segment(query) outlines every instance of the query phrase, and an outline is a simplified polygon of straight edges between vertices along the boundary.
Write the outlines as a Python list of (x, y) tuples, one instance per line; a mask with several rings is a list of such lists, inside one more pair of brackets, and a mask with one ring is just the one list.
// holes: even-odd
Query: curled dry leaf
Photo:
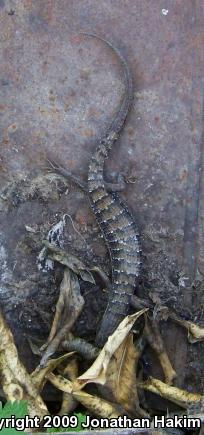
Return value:
[(71, 352), (55, 359), (51, 359), (46, 363), (44, 367), (39, 366), (33, 371), (31, 375), (32, 381), (38, 390), (39, 391), (41, 391), (43, 387), (47, 380), (46, 379), (46, 374), (50, 373), (51, 372), (69, 357), (73, 355), (76, 352)]
[(202, 327), (190, 321), (185, 320), (180, 317), (173, 311), (167, 307), (163, 306), (160, 310), (160, 316), (159, 314), (160, 319), (167, 320), (168, 318), (172, 320), (176, 323), (187, 329), (188, 333), (188, 339), (190, 343), (193, 343), (204, 340), (204, 327)]
[(90, 269), (86, 267), (83, 262), (76, 257), (71, 254), (66, 253), (65, 251), (53, 245), (46, 240), (43, 240), (43, 244), (47, 249), (47, 254), (48, 258), (54, 261), (56, 261), (66, 266), (75, 273), (80, 276), (84, 280), (92, 283), (95, 284), (95, 281), (93, 276), (89, 270)]
[(167, 353), (159, 330), (159, 326), (158, 321), (154, 319), (150, 319), (145, 316), (145, 322), (144, 335), (147, 340), (147, 341), (152, 348), (155, 352), (159, 360), (164, 373), (165, 379), (166, 384), (171, 384), (174, 379), (175, 379), (176, 375), (176, 373), (172, 366)]
[(116, 418), (120, 416), (118, 415), (121, 415), (120, 409), (119, 411), (116, 406), (115, 406), (109, 402), (101, 398), (94, 395), (89, 394), (83, 391), (76, 391), (72, 393), (75, 399), (76, 399), (85, 407), (92, 413), (101, 417), (108, 418)]
[(64, 268), (64, 276), (60, 286), (60, 292), (59, 297), (57, 302), (55, 314), (51, 330), (48, 339), (48, 343), (53, 339), (57, 332), (66, 323), (68, 318), (75, 317), (75, 312), (81, 311), (84, 304), (84, 299), (81, 295), (80, 290), (78, 279), (75, 274), (68, 270), (70, 269)]
[(182, 407), (187, 408), (191, 405), (196, 403), (200, 403), (202, 399), (203, 396), (199, 394), (194, 393), (190, 393), (184, 390), (168, 385), (161, 381), (152, 377), (151, 377), (146, 381), (142, 382), (138, 382), (138, 387), (142, 388), (153, 393), (160, 395), (160, 396), (177, 404)]
[(134, 414), (136, 413), (142, 416), (145, 416), (144, 412), (140, 409), (138, 396), (137, 392), (136, 373), (136, 368), (139, 354), (133, 342), (133, 335), (131, 332), (124, 340), (115, 352), (110, 361), (106, 374), (106, 382), (104, 386), (108, 391), (110, 390), (112, 394), (114, 402), (118, 403), (128, 412)]
[(87, 393), (83, 391), (73, 391), (73, 386), (72, 382), (66, 379), (61, 376), (56, 376), (53, 374), (48, 374), (47, 377), (52, 384), (57, 388), (62, 391), (72, 394), (74, 398), (90, 411), (90, 412), (94, 414), (102, 417), (113, 418), (117, 418), (121, 413), (117, 408), (110, 403), (96, 396)]
[(38, 390), (32, 380), (30, 375), (27, 372), (25, 368), (19, 359), (18, 354), (13, 338), (13, 336), (6, 323), (1, 312), (0, 313), (0, 375), (1, 383), (6, 399), (11, 401), (18, 400), (27, 400), (29, 414), (32, 418), (37, 414), (40, 418), (49, 413), (45, 404), (38, 392)]
[(190, 343), (195, 343), (195, 342), (204, 340), (204, 327), (201, 327), (191, 322), (184, 322), (186, 323), (182, 325), (186, 327), (187, 327), (188, 331), (188, 339)]
[(76, 274), (67, 268), (65, 268), (64, 272), (64, 276), (60, 288), (60, 293), (56, 308), (56, 311), (51, 330), (47, 343), (43, 347), (43, 349), (47, 348), (42, 357), (41, 362), (41, 366), (45, 365), (49, 357), (56, 351), (60, 344), (65, 338), (68, 333), (71, 329), (75, 322), (81, 312), (84, 305), (84, 298), (81, 296), (79, 283)]
[(26, 232), (27, 231), (31, 233), (36, 233), (37, 229), (36, 227), (32, 227), (28, 225), (25, 225)]
[(47, 379), (57, 388), (61, 391), (71, 394), (73, 393), (73, 385), (71, 381), (67, 379), (60, 375), (55, 375), (52, 373), (48, 373), (46, 376)]
[[(63, 396), (61, 406), (59, 413), (59, 415), (64, 415), (74, 411), (78, 403), (70, 393), (64, 392), (63, 391)], [(69, 380), (73, 381), (77, 378), (78, 374), (78, 363), (76, 359), (77, 358), (73, 358), (62, 371), (64, 377), (65, 375)]]
[(135, 322), (143, 313), (147, 311), (147, 309), (144, 309), (134, 314), (127, 316), (119, 325), (115, 331), (108, 339), (106, 343), (98, 356), (90, 368), (74, 382), (74, 390), (78, 390), (83, 388), (86, 384), (92, 382), (104, 385), (106, 381), (106, 374), (111, 357), (113, 356), (115, 352), (127, 336), (132, 327)]
[(174, 314), (170, 314), (170, 318), (182, 326), (187, 329), (188, 333), (188, 339), (190, 343), (194, 343), (199, 341), (203, 341), (204, 339), (204, 327), (201, 327), (190, 321), (188, 321), (181, 319), (177, 316)]

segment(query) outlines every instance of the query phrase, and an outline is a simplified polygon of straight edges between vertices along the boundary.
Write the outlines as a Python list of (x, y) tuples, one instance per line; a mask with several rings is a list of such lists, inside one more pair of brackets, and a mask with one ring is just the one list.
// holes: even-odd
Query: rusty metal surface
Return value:
[[(123, 196), (132, 210), (140, 229), (144, 258), (143, 288), (146, 295), (151, 294), (181, 311), (188, 312), (192, 320), (202, 321), (203, 299), (202, 288), (204, 271), (203, 230), (204, 205), (203, 156), (203, 131), (204, 5), (200, 1), (180, 0), (150, 2), (146, 0), (72, 0), (36, 0), (0, 0), (1, 55), (0, 76), (0, 158), (2, 195), (1, 200), (1, 298), (4, 303), (5, 312), (9, 312), (8, 287), (4, 282), (28, 281), (31, 274), (35, 283), (23, 290), (15, 290), (16, 304), (25, 304), (32, 289), (35, 294), (48, 278), (36, 271), (36, 260), (40, 242), (35, 251), (29, 247), (25, 225), (46, 230), (64, 212), (68, 211), (85, 236), (87, 227), (96, 225), (83, 193), (73, 187), (69, 187), (68, 194), (59, 191), (50, 180), (44, 181), (46, 154), (50, 155), (86, 179), (88, 163), (97, 139), (109, 121), (119, 103), (123, 88), (120, 68), (113, 53), (99, 41), (79, 35), (79, 31), (91, 31), (105, 37), (122, 50), (132, 70), (135, 86), (134, 105), (120, 140), (112, 152), (107, 168), (107, 179), (119, 172), (136, 176), (136, 183), (127, 185)], [(178, 373), (178, 384), (201, 390), (203, 344), (188, 346), (185, 332), (169, 323), (163, 325), (163, 332), (171, 359)], [(91, 244), (95, 254), (102, 263), (106, 252), (101, 239)], [(77, 242), (77, 246), (86, 252), (83, 241)], [(18, 312), (15, 321), (23, 327)], [(90, 229), (88, 239), (90, 243), (93, 234)]]

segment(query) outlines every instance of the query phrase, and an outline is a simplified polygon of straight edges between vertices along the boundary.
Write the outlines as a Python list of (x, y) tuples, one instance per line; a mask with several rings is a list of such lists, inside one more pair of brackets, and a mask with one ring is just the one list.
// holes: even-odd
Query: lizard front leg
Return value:
[[(84, 182), (70, 171), (62, 166), (57, 164), (55, 161), (51, 161), (50, 159), (47, 159), (51, 169), (55, 170), (53, 171), (72, 181), (77, 185), (87, 194), (88, 194), (88, 189), (86, 183)], [(120, 192), (124, 190), (125, 186), (125, 184), (124, 177), (120, 176), (119, 176), (117, 182), (112, 182), (114, 183), (104, 181), (105, 187), (109, 192)]]
[(55, 161), (50, 161), (52, 160), (48, 159), (47, 160), (50, 166), (50, 169), (53, 169), (53, 171), (72, 181), (81, 188), (84, 192), (88, 194), (88, 189), (86, 183), (85, 183), (82, 181), (70, 171), (66, 169), (62, 166), (57, 164)]

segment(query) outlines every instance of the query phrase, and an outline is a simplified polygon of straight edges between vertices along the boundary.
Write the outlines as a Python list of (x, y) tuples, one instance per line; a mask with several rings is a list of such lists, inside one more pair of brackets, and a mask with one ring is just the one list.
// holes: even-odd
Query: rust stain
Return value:
[(14, 133), (17, 129), (18, 128), (17, 124), (13, 123), (15, 124), (11, 124), (10, 127), (9, 125), (7, 129), (8, 133)]
[(98, 109), (94, 107), (90, 107), (87, 113), (88, 113), (88, 117), (92, 118), (93, 119), (97, 119), (99, 117), (99, 113)]
[(130, 137), (134, 135), (135, 133), (135, 129), (132, 127), (128, 127), (127, 130), (127, 132)]
[(82, 135), (89, 138), (89, 137), (93, 137), (94, 135), (94, 133), (92, 129), (88, 128), (86, 130), (85, 128), (82, 132)]
[(61, 115), (61, 114), (60, 110), (55, 107), (51, 108), (53, 109), (49, 109), (46, 107), (42, 108), (44, 107), (39, 107), (38, 109), (40, 113), (45, 115), (50, 116), (57, 115), (57, 120)]
[(186, 169), (184, 169), (180, 172), (179, 177), (180, 181), (184, 182), (185, 181), (187, 180), (188, 176), (188, 170)]
[(88, 70), (83, 69), (85, 70), (81, 70), (80, 74), (80, 78), (83, 80), (88, 80), (88, 79), (90, 75), (90, 70), (86, 69)]

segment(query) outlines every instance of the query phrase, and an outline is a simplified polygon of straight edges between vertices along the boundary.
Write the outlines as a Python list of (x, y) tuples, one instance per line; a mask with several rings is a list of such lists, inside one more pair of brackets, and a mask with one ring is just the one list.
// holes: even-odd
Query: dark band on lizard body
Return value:
[[(108, 45), (118, 57), (123, 67), (125, 80), (125, 90), (123, 100), (119, 109), (113, 120), (100, 140), (98, 146), (91, 159), (88, 174), (88, 193), (92, 209), (105, 239), (110, 255), (112, 266), (112, 284), (109, 293), (108, 303), (96, 338), (96, 343), (99, 347), (103, 346), (109, 335), (111, 335), (125, 316), (129, 313), (131, 296), (133, 295), (136, 283), (139, 275), (141, 262), (140, 260), (141, 252), (139, 241), (139, 236), (132, 216), (127, 207), (116, 193), (109, 192), (104, 179), (104, 163), (114, 143), (117, 139), (123, 127), (132, 103), (133, 93), (132, 78), (127, 63), (121, 54), (111, 43), (100, 37), (94, 34), (82, 33), (88, 36), (94, 37)], [(63, 175), (76, 179), (66, 169), (55, 166), (53, 166), (55, 170)], [(77, 183), (84, 189), (80, 182)]]

